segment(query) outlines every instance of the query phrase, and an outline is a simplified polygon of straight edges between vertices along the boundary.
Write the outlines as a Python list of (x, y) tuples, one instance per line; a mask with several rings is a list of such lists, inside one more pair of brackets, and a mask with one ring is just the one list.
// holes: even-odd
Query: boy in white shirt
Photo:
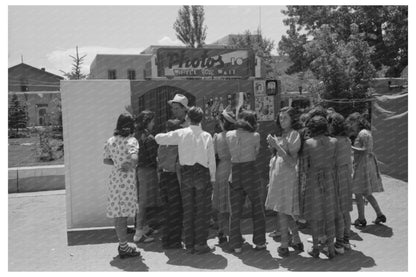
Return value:
[(178, 145), (179, 160), (182, 176), (181, 189), (183, 208), (183, 227), (185, 247), (188, 253), (195, 253), (200, 254), (209, 252), (214, 250), (207, 246), (207, 241), (209, 229), (209, 216), (211, 209), (211, 203), (212, 185), (215, 181), (215, 174), (216, 168), (214, 147), (212, 138), (210, 134), (202, 130), (200, 124), (204, 114), (201, 108), (197, 107), (191, 107), (187, 114), (187, 119), (191, 122), (189, 127), (180, 129), (166, 133), (156, 135), (155, 139), (158, 144), (163, 145)]

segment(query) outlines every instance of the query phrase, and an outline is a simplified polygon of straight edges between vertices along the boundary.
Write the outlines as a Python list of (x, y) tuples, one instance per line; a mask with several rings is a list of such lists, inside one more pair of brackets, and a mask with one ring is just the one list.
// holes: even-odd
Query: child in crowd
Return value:
[(351, 189), (352, 183), (352, 163), (351, 156), (352, 152), (350, 139), (348, 137), (344, 117), (338, 113), (334, 112), (328, 116), (329, 130), (330, 136), (337, 138), (336, 149), (336, 191), (339, 203), (339, 213), (336, 222), (336, 234), (335, 251), (340, 254), (344, 254), (344, 249), (350, 249), (349, 239), (351, 222), (350, 213), (352, 210), (352, 193)]
[[(183, 211), (182, 210), (182, 202), (179, 181), (177, 177), (178, 157), (178, 145), (160, 145), (158, 149), (158, 170), (160, 174), (160, 179), (159, 183), (160, 189), (160, 194), (163, 207), (162, 226), (162, 248), (169, 249), (182, 248), (181, 240)], [(166, 131), (168, 132), (176, 130), (180, 128), (181, 121), (177, 119), (173, 119), (166, 122)]]
[(352, 192), (356, 195), (358, 214), (358, 219), (354, 221), (354, 226), (365, 227), (367, 223), (365, 218), (364, 209), (364, 201), (363, 197), (365, 197), (375, 210), (377, 217), (374, 222), (377, 224), (386, 222), (386, 217), (382, 212), (375, 197), (371, 193), (384, 191), (380, 173), (375, 155), (373, 151), (373, 138), (370, 129), (370, 125), (365, 116), (358, 113), (354, 113), (348, 116), (347, 121), (349, 128), (350, 135), (356, 137), (353, 148), (354, 152), (354, 161), (353, 165), (354, 171), (352, 185)]
[[(281, 245), (278, 249), (279, 256), (286, 257), (289, 255), (289, 245), (297, 251), (303, 251), (303, 245), (300, 239), (297, 226), (294, 217), (299, 215), (299, 191), (297, 171), (298, 153), (301, 143), (299, 133), (293, 129), (296, 123), (296, 111), (291, 107), (283, 107), (280, 112), (276, 123), (281, 131), (281, 136), (277, 137), (269, 135), (267, 138), (268, 143), (277, 151), (277, 155), (274, 161), (274, 168), (270, 183), (265, 206), (278, 212), (279, 218), (281, 237)], [(289, 226), (293, 236), (293, 242), (289, 240)]]
[(266, 249), (265, 230), (265, 220), (264, 203), (261, 198), (261, 187), (255, 161), (259, 152), (260, 144), (260, 135), (256, 132), (257, 126), (256, 114), (252, 111), (245, 110), (240, 112), (236, 124), (236, 130), (228, 131), (226, 135), (226, 140), (230, 150), (232, 166), (232, 182), (230, 185), (230, 203), (231, 207), (230, 228), (230, 239), (229, 244), (231, 249), (236, 253), (242, 253), (243, 238), (241, 232), (240, 226), (245, 196), (247, 195), (251, 203), (252, 209), (253, 231), (253, 241), (256, 250), (261, 250)]
[(136, 184), (135, 169), (138, 157), (139, 145), (134, 135), (134, 118), (129, 114), (121, 114), (118, 119), (116, 128), (112, 137), (107, 140), (104, 149), (104, 164), (113, 165), (113, 167), (109, 178), (107, 212), (107, 217), (114, 218), (115, 229), (119, 242), (118, 250), (120, 258), (135, 257), (140, 256), (140, 252), (134, 247), (127, 244), (127, 218), (135, 216), (139, 208), (137, 199)]
[(307, 252), (313, 257), (318, 258), (320, 253), (319, 246), (319, 236), (323, 235), (320, 230), (319, 226), (323, 226), (324, 232), (327, 238), (328, 250), (328, 257), (332, 259), (335, 255), (334, 243), (335, 231), (335, 220), (338, 210), (338, 202), (335, 189), (335, 172), (334, 167), (336, 160), (336, 138), (331, 138), (327, 136), (327, 121), (325, 117), (318, 115), (308, 119), (307, 126), (311, 133), (311, 138), (305, 141), (303, 152), (305, 161), (304, 165), (307, 177), (305, 190), (304, 213), (305, 219), (310, 223), (312, 231), (313, 246), (312, 251)]
[[(157, 154), (157, 146), (154, 137), (151, 133), (155, 123), (154, 117), (155, 115), (153, 111), (144, 110), (137, 116), (137, 127), (135, 136), (139, 143), (140, 148), (137, 171), (138, 187), (139, 210), (136, 223), (136, 232), (134, 238), (134, 242), (146, 243), (154, 241), (153, 237), (147, 236), (153, 231), (149, 226), (151, 222), (149, 219), (153, 220), (153, 227), (157, 227), (157, 214), (156, 210), (160, 203), (158, 180), (157, 173), (157, 164), (156, 160)], [(148, 214), (146, 213), (152, 209), (153, 214)]]
[(217, 162), (216, 179), (213, 190), (213, 200), (212, 202), (214, 210), (218, 212), (217, 216), (218, 228), (219, 226), (218, 233), (219, 244), (227, 242), (228, 226), (230, 209), (229, 205), (229, 183), (232, 165), (231, 162), (231, 155), (226, 140), (226, 132), (234, 129), (234, 125), (236, 121), (232, 114), (224, 110), (219, 117), (219, 124), (221, 128), (221, 132), (214, 134), (213, 140), (215, 152), (218, 157), (219, 161)]

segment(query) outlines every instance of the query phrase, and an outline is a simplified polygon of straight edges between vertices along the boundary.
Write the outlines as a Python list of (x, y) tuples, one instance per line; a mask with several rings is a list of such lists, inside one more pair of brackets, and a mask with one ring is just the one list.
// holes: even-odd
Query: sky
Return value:
[[(144, 49), (151, 45), (183, 45), (176, 37), (173, 25), (176, 19), (180, 5), (174, 6), (161, 5), (157, 6), (8, 6), (8, 67), (19, 64), (23, 58), (23, 62), (38, 68), (45, 67), (47, 71), (55, 74), (62, 75), (61, 69), (66, 72), (71, 71), (72, 60), (68, 55), (75, 55), (75, 46), (79, 47), (80, 55), (86, 55), (82, 71), (88, 74), (90, 65), (96, 54), (138, 54)], [(288, 29), (283, 23), (284, 16), (281, 12), (286, 6), (215, 6), (205, 5), (205, 23), (207, 27), (206, 43), (211, 43), (229, 34), (235, 34), (242, 33), (246, 30), (253, 32), (260, 26), (264, 36), (275, 41), (275, 47), (272, 53), (276, 54), (278, 42)]]

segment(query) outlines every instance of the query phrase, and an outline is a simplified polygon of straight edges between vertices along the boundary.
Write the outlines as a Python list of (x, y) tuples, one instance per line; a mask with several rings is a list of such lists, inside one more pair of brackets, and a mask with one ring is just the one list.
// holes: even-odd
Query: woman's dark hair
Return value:
[(166, 131), (173, 131), (181, 128), (180, 123), (181, 125), (181, 121), (177, 119), (171, 119), (167, 121), (165, 125), (166, 129)]
[(250, 132), (255, 132), (257, 129), (257, 117), (255, 112), (248, 110), (244, 110), (240, 113), (239, 114), (238, 119), (235, 125), (235, 128), (240, 128)]
[(335, 112), (328, 116), (328, 126), (329, 124), (328, 130), (330, 135), (333, 136), (347, 136), (347, 128), (346, 123), (344, 117), (340, 114)]
[(289, 116), (291, 120), (291, 128), (295, 130), (299, 130), (301, 126), (300, 125), (299, 119), (299, 115), (295, 108), (287, 106), (282, 108), (281, 109), (276, 119), (276, 123), (278, 131), (278, 134), (281, 135), (282, 131), (283, 131), (280, 124), (280, 114), (283, 113), (287, 113)]
[(360, 112), (354, 112), (348, 116), (346, 120), (346, 124), (348, 128), (351, 128), (353, 123), (356, 122), (358, 122), (358, 127), (359, 131), (364, 130), (362, 129), (371, 130), (371, 126), (369, 122), (364, 115), (359, 113)]
[(137, 130), (140, 132), (145, 131), (143, 130), (147, 129), (148, 124), (154, 119), (155, 115), (155, 113), (151, 111), (147, 110), (143, 110), (137, 117), (136, 120), (137, 126)]
[(328, 129), (328, 123), (325, 117), (324, 117), (320, 115), (317, 115), (308, 120), (307, 127), (310, 131), (311, 138), (319, 135), (324, 135), (327, 133)]
[(115, 136), (119, 136), (126, 137), (133, 134), (135, 130), (134, 121), (134, 120), (131, 114), (127, 113), (122, 113), (118, 118), (116, 128), (114, 131), (113, 135)]
[(227, 120), (224, 116), (225, 115), (220, 114), (219, 116), (219, 120), (223, 123), (223, 127), (224, 131), (228, 131), (236, 129), (235, 128), (235, 124)]

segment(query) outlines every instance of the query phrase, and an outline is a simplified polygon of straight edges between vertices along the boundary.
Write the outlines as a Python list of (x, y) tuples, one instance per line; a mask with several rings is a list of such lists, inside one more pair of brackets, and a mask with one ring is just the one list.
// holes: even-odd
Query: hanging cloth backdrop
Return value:
[(374, 151), (379, 162), (379, 166), (382, 173), (408, 182), (408, 91), (405, 89), (399, 93), (391, 95), (385, 95), (375, 96), (372, 112), (372, 130), (374, 141)]

